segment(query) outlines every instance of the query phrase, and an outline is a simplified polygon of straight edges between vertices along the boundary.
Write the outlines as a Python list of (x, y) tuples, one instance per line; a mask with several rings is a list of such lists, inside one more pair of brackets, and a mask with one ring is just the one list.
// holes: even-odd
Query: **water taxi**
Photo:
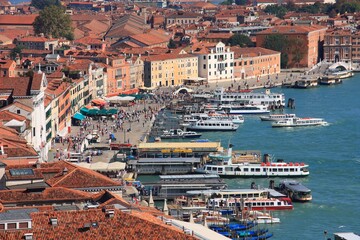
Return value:
[(281, 198), (268, 198), (269, 193), (267, 190), (251, 189), (225, 189), (213, 193), (209, 199), (207, 205), (210, 209), (227, 208), (239, 207), (243, 210), (285, 210), (294, 209), (290, 198), (283, 197)]
[(274, 122), (273, 124), (272, 122), (272, 127), (295, 127), (314, 126), (327, 126), (328, 124), (324, 119), (320, 118), (307, 118), (291, 117), (293, 118), (288, 118)]
[(287, 163), (280, 160), (274, 162), (270, 159), (270, 155), (266, 154), (265, 153), (263, 162), (249, 162), (248, 160), (242, 161), (236, 161), (233, 156), (231, 147), (230, 147), (227, 154), (225, 154), (221, 157), (215, 155), (209, 154), (209, 158), (212, 163), (210, 164), (205, 164), (195, 170), (196, 172), (200, 173), (213, 174), (217, 174), (223, 177), (303, 177), (309, 175), (308, 165), (303, 163)]
[(270, 111), (267, 106), (263, 105), (221, 105), (219, 108), (219, 110), (223, 110), (226, 114), (265, 114), (270, 112)]
[(335, 85), (343, 83), (341, 82), (343, 81), (339, 78), (334, 76), (322, 76), (324, 77), (319, 77), (318, 81), (320, 85)]
[(215, 119), (209, 118), (211, 119), (199, 120), (195, 122), (191, 122), (187, 127), (187, 129), (191, 130), (206, 131), (235, 131), (237, 130), (239, 126), (238, 124), (234, 124), (231, 120), (221, 120)]
[(279, 185), (279, 187), (274, 189), (288, 196), (294, 201), (302, 202), (311, 201), (312, 199), (311, 190), (306, 187), (299, 182), (294, 180), (283, 180)]
[(317, 87), (318, 85), (318, 80), (314, 78), (312, 79), (310, 79), (305, 77), (301, 79), (296, 81), (293, 87), (294, 88), (299, 88), (303, 89), (308, 88)]
[(257, 211), (253, 210), (247, 212), (248, 216), (248, 218), (253, 220), (254, 221), (259, 224), (270, 224), (281, 223), (280, 218), (272, 217), (270, 213), (262, 211)]
[(339, 70), (331, 71), (330, 69), (329, 74), (337, 78), (342, 79), (349, 78), (353, 76), (355, 74), (350, 70), (346, 70), (340, 71), (342, 70), (338, 71)]
[(184, 131), (180, 129), (172, 129), (168, 130), (165, 130), (161, 136), (160, 134), (160, 138), (165, 139), (171, 139), (188, 138), (197, 138), (201, 137), (201, 134), (193, 131)]
[(240, 124), (244, 123), (244, 117), (241, 115), (228, 115), (224, 113), (226, 112), (219, 112), (211, 111), (208, 113), (194, 113), (190, 115), (186, 115), (182, 117), (183, 121), (181, 124), (183, 126), (189, 126), (191, 122), (196, 122), (199, 120), (206, 120), (210, 119), (221, 120), (230, 120), (235, 124)]
[(261, 121), (277, 121), (289, 118), (293, 118), (297, 116), (294, 114), (271, 114), (267, 116), (260, 116)]

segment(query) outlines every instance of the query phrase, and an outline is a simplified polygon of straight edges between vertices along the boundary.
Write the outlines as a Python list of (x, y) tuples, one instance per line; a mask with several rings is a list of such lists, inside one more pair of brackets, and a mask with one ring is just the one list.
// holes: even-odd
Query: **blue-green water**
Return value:
[[(220, 140), (223, 146), (227, 145), (230, 139), (231, 143), (235, 145), (233, 149), (251, 149), (260, 150), (264, 153), (270, 153), (289, 162), (304, 162), (310, 164), (310, 177), (298, 179), (313, 191), (313, 201), (308, 203), (295, 203), (292, 211), (277, 212), (273, 215), (281, 218), (281, 224), (271, 226), (270, 229), (274, 234), (273, 240), (304, 240), (325, 239), (324, 230), (328, 232), (327, 237), (332, 237), (332, 233), (349, 231), (360, 232), (360, 226), (360, 115), (360, 76), (359, 74), (350, 79), (345, 80), (343, 84), (335, 86), (323, 86), (312, 89), (287, 89), (275, 88), (272, 92), (283, 92), (287, 98), (295, 98), (296, 109), (285, 111), (289, 113), (295, 113), (301, 117), (322, 117), (331, 124), (325, 127), (313, 127), (289, 129), (283, 128), (271, 128), (270, 122), (261, 122), (258, 116), (245, 116), (245, 123), (234, 133), (222, 132), (212, 132), (204, 133), (203, 137), (212, 140)], [(249, 188), (252, 181), (267, 188), (269, 179), (232, 179), (228, 181), (229, 188)], [(275, 179), (276, 183), (281, 179)]]
[[(207, 138), (212, 141), (220, 141), (225, 148), (230, 141), (234, 145), (234, 150), (259, 150), (263, 153), (269, 153), (288, 162), (304, 162), (310, 164), (310, 177), (297, 179), (312, 190), (313, 201), (306, 203), (294, 203), (294, 209), (290, 211), (279, 211), (274, 213), (275, 217), (280, 217), (282, 223), (269, 226), (270, 231), (274, 233), (273, 240), (325, 240), (324, 231), (328, 232), (326, 239), (332, 237), (334, 232), (360, 232), (360, 105), (360, 74), (356, 74), (353, 78), (345, 80), (343, 84), (335, 86), (322, 86), (312, 89), (290, 89), (276, 88), (271, 90), (275, 92), (283, 92), (287, 98), (295, 98), (296, 109), (292, 110), (286, 109), (286, 113), (295, 113), (300, 117), (322, 117), (331, 124), (325, 127), (288, 128), (271, 128), (271, 123), (260, 121), (259, 116), (245, 116), (245, 123), (235, 132), (203, 132), (202, 138)], [(229, 188), (249, 188), (252, 181), (264, 187), (268, 187), (269, 179), (240, 179), (226, 179)], [(282, 179), (274, 179), (277, 183)], [(141, 177), (145, 180), (149, 177)]]

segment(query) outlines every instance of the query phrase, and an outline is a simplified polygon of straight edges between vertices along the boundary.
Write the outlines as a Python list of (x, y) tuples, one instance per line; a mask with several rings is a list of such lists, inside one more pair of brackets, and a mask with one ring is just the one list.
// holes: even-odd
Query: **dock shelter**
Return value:
[(205, 154), (223, 151), (223, 149), (220, 142), (156, 142), (152, 143), (140, 143), (138, 146), (139, 153), (149, 152), (157, 153), (155, 152), (162, 153), (179, 153), (183, 152), (188, 153), (188, 152), (197, 153), (203, 153)]

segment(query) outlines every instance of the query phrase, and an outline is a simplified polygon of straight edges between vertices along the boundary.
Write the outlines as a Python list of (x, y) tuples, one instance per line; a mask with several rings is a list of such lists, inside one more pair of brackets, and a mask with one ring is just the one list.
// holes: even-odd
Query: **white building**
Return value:
[(234, 53), (230, 51), (230, 47), (227, 47), (224, 43), (220, 42), (213, 47), (204, 47), (193, 52), (195, 54), (198, 56), (198, 71), (199, 77), (205, 78), (209, 81), (216, 81), (220, 82), (223, 80), (228, 80), (232, 79), (234, 75), (233, 70)]
[[(31, 128), (28, 129), (21, 133), (28, 142), (38, 152), (40, 156), (42, 161), (47, 160), (50, 147), (46, 140), (46, 121), (44, 103), (44, 91), (47, 85), (47, 81), (46, 77), (44, 73), (34, 73), (33, 80), (31, 81), (24, 81), (25, 85), (19, 86), (21, 88), (26, 88), (30, 90), (28, 93), (16, 96), (14, 96), (14, 103), (2, 109), (24, 116), (32, 123), (30, 124)], [(15, 82), (18, 79), (14, 79)]]

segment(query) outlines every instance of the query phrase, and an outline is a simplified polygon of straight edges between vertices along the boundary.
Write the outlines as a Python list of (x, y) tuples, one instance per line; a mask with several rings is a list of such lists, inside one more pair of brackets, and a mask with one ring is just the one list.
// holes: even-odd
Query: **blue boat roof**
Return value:
[(303, 192), (311, 192), (311, 190), (303, 185), (299, 182), (294, 180), (285, 180), (280, 183), (286, 184), (285, 185), (285, 187), (290, 189), (294, 191)]

